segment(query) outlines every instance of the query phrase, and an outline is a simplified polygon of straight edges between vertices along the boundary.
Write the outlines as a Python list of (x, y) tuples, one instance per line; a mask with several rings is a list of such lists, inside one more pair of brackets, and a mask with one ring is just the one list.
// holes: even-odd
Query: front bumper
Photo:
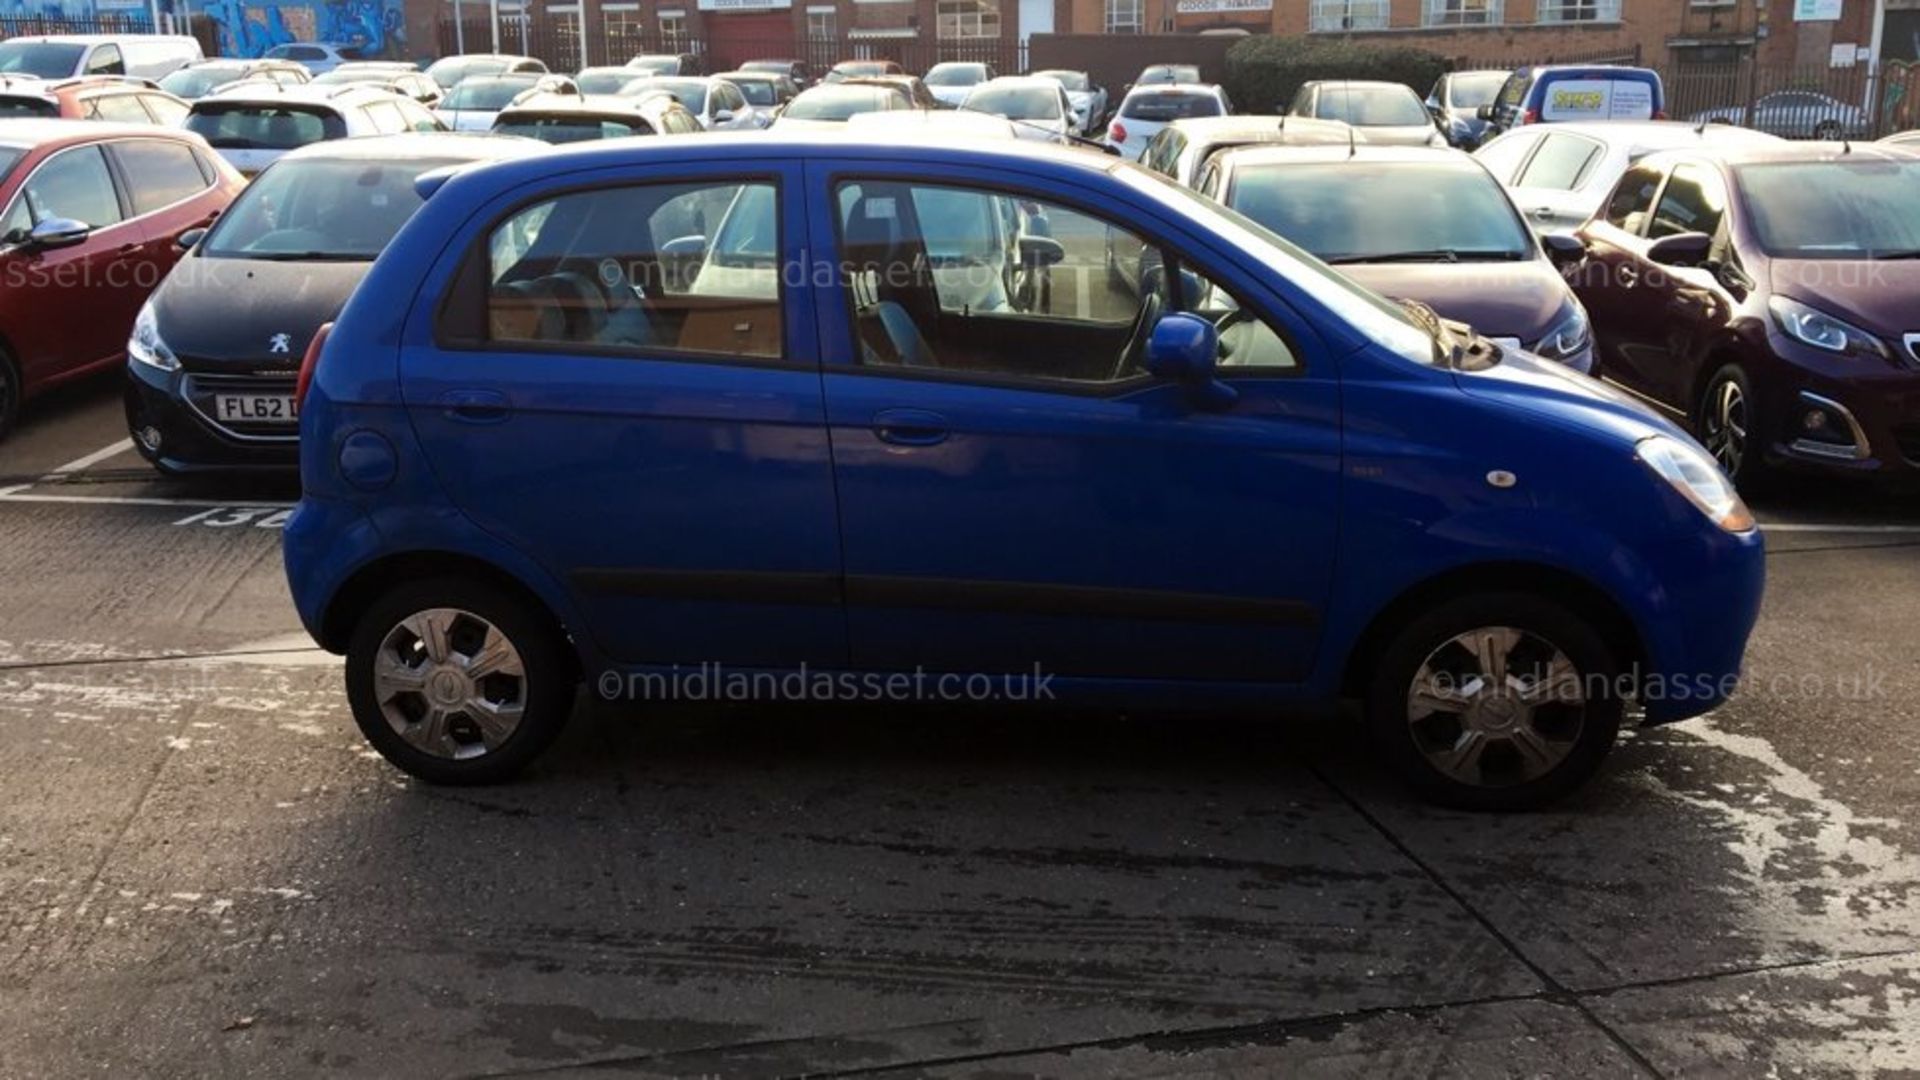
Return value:
[(1766, 576), (1764, 535), (1759, 530), (1739, 534), (1705, 531), (1671, 542), (1664, 550), (1648, 553), (1647, 564), (1661, 568), (1650, 595), (1658, 599), (1653, 619), (1642, 618), (1641, 632), (1646, 652), (1636, 691), (1648, 724), (1663, 724), (1698, 716), (1722, 705), (1737, 688), (1748, 638), (1759, 616)]
[(128, 362), (124, 405), (129, 431), (140, 454), (164, 471), (180, 473), (241, 471), (294, 472), (298, 463), (298, 428), (251, 425), (224, 426), (215, 420), (209, 403), (213, 394), (224, 389), (267, 394), (291, 394), (294, 380), (289, 372), (231, 375), (189, 371), (161, 371), (143, 363)]
[(1829, 354), (1775, 334), (1770, 335), (1772, 350), (1780, 365), (1775, 377), (1754, 387), (1760, 399), (1764, 454), (1768, 462), (1798, 470), (1920, 479), (1920, 361), (1906, 354), (1903, 342), (1889, 342), (1896, 351), (1896, 360)]

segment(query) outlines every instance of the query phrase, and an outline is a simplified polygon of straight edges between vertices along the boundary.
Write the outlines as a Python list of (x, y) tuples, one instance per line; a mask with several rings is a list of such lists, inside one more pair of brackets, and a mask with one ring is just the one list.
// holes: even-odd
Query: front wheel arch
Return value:
[(1643, 667), (1647, 657), (1644, 641), (1631, 616), (1600, 587), (1572, 572), (1540, 564), (1519, 562), (1482, 563), (1450, 570), (1409, 587), (1376, 613), (1349, 650), (1341, 673), (1341, 696), (1355, 700), (1363, 697), (1379, 659), (1400, 628), (1420, 613), (1462, 597), (1493, 593), (1533, 593), (1556, 601), (1593, 625), (1626, 671), (1633, 672)]

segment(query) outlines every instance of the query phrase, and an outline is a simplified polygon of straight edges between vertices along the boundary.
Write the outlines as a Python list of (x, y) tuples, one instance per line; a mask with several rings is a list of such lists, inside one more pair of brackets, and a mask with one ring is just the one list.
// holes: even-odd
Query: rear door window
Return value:
[(1545, 136), (1538, 149), (1514, 182), (1516, 187), (1565, 191), (1577, 190), (1601, 152), (1601, 144), (1584, 137), (1556, 131)]
[(1675, 168), (1662, 194), (1647, 233), (1649, 240), (1686, 233), (1703, 233), (1710, 236), (1717, 235), (1724, 219), (1726, 200), (1725, 188), (1717, 172), (1699, 165), (1683, 164)]
[(1616, 187), (1606, 209), (1606, 219), (1611, 225), (1637, 235), (1642, 232), (1646, 220), (1652, 209), (1662, 176), (1661, 170), (1656, 166), (1642, 165), (1629, 169)]
[(130, 188), (131, 199), (135, 215), (147, 214), (194, 196), (207, 188), (208, 184), (191, 148), (183, 144), (155, 139), (139, 139), (117, 142), (110, 147)]

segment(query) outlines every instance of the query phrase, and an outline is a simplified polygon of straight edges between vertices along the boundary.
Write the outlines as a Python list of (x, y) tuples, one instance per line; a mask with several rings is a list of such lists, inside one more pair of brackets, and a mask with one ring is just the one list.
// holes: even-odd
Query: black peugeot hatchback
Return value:
[(431, 170), (525, 154), (543, 148), (536, 140), (479, 134), (424, 133), (329, 141), (289, 153), (262, 173), (209, 230), (184, 233), (179, 243), (190, 248), (139, 312), (128, 345), (127, 421), (136, 448), (163, 475), (210, 471), (289, 470), (297, 465), (298, 426), (294, 392), (299, 363), (316, 330), (336, 315), (379, 253), (422, 202), (415, 181)]

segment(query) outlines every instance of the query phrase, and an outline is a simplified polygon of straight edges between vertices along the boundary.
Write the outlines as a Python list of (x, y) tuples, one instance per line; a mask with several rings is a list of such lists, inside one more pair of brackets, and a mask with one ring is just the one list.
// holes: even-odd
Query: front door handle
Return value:
[(950, 434), (946, 419), (935, 412), (917, 409), (900, 408), (882, 410), (873, 417), (872, 427), (877, 437), (884, 442), (904, 446), (931, 446), (945, 441)]
[(437, 404), (450, 419), (467, 423), (496, 423), (506, 420), (510, 414), (509, 402), (506, 396), (498, 391), (479, 389), (449, 390), (438, 397)]
[(1619, 266), (1617, 273), (1618, 278), (1622, 286), (1629, 288), (1635, 287), (1639, 281), (1639, 271), (1632, 263), (1624, 263)]

